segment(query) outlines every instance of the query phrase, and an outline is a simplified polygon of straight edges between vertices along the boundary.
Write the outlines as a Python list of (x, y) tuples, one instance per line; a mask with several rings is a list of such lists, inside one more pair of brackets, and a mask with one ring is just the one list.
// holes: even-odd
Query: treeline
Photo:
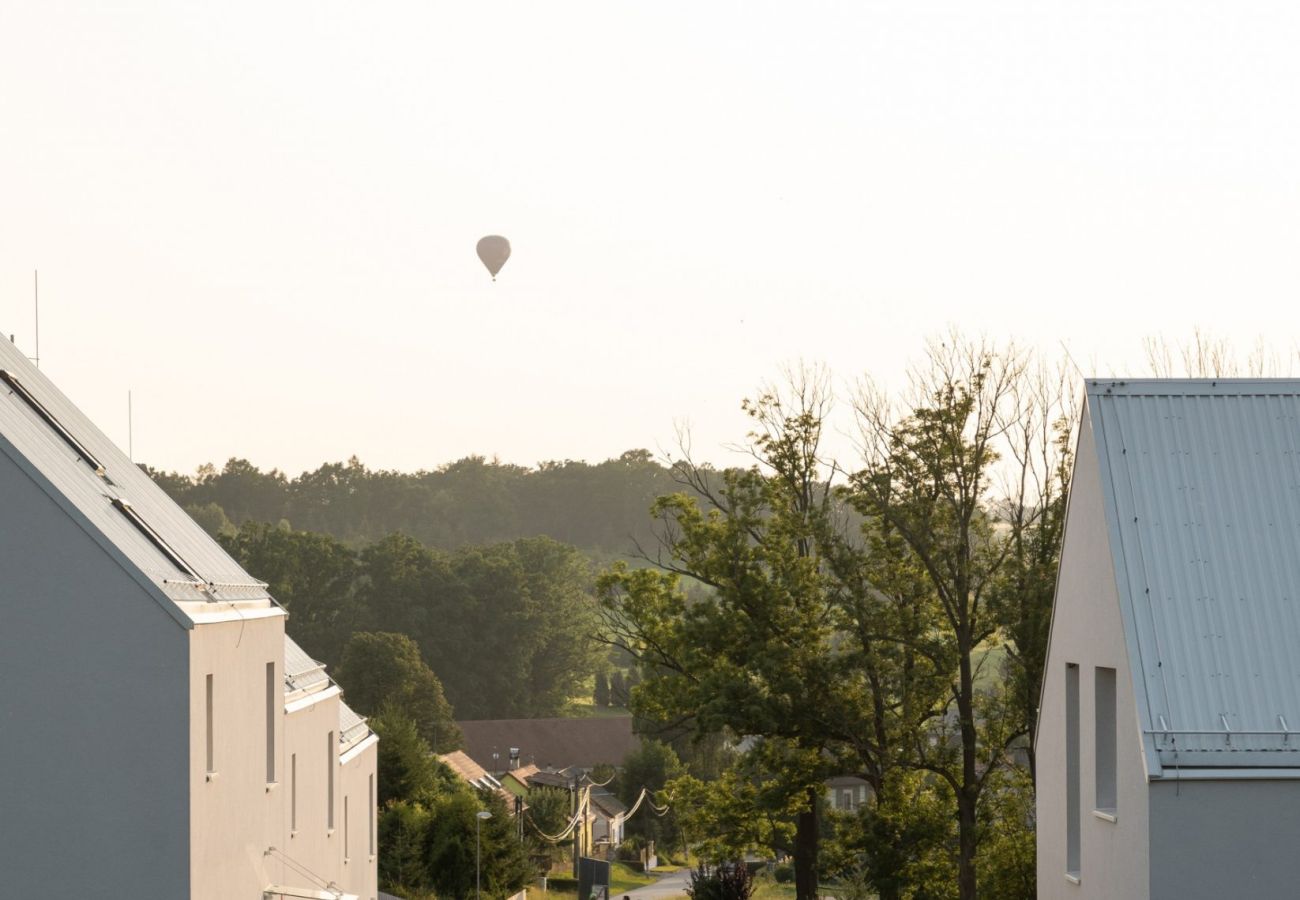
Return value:
[(600, 654), (594, 652), (590, 637), (594, 631), (590, 564), (579, 550), (545, 537), (526, 538), (447, 552), (429, 548), (413, 537), (397, 534), (354, 548), (331, 536), (248, 520), (238, 530), (221, 535), (222, 544), (247, 571), (269, 583), (271, 592), (289, 611), (287, 630), (309, 653), (337, 670), (351, 635), (362, 631), (409, 636), (437, 677), (458, 719), (558, 716), (572, 697), (586, 693)]
[(245, 459), (230, 459), (220, 469), (205, 464), (193, 476), (145, 468), (173, 499), (213, 532), (234, 530), (247, 522), (288, 523), (296, 530), (324, 533), (356, 548), (395, 533), (405, 534), (430, 547), (449, 550), (543, 535), (580, 548), (597, 559), (628, 555), (637, 543), (648, 546), (653, 536), (646, 513), (656, 497), (681, 489), (670, 469), (655, 462), (648, 450), (629, 450), (617, 458), (594, 464), (578, 461), (544, 462), (531, 469), (474, 456), (431, 470), (410, 473), (369, 469), (355, 457), (345, 463), (330, 463), (292, 479), (276, 469), (264, 471)]

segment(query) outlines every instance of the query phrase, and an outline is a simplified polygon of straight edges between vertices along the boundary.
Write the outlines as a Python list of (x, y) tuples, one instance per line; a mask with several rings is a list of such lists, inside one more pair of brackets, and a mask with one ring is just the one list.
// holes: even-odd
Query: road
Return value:
[(662, 900), (671, 897), (679, 897), (686, 894), (686, 889), (690, 883), (691, 869), (684, 868), (679, 871), (665, 874), (653, 884), (638, 888), (628, 893), (611, 897), (610, 900)]

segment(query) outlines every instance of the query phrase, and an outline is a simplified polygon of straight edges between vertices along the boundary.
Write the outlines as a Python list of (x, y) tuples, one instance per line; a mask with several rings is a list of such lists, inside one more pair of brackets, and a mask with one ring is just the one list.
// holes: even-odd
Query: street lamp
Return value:
[(479, 810), (476, 815), (476, 900), (480, 897), (481, 889), (481, 826), (483, 821), (492, 818), (491, 812), (484, 810)]

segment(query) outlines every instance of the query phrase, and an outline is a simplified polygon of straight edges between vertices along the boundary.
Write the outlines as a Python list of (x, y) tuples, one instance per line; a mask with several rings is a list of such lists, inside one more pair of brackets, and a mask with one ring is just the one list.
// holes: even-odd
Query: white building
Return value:
[[(374, 823), (376, 740), (315, 663), (285, 639), (285, 611), (8, 342), (0, 340), (0, 727), (0, 897), (116, 898), (249, 900), (378, 896)], [(202, 427), (200, 411), (176, 410), (176, 427)]]
[(1089, 381), (1071, 489), (1037, 735), (1038, 890), (1041, 898), (1124, 898), (1128, 900), (1283, 897), (1299, 893), (1292, 856), (1300, 833), (1300, 726), (1300, 381), (1219, 380)]

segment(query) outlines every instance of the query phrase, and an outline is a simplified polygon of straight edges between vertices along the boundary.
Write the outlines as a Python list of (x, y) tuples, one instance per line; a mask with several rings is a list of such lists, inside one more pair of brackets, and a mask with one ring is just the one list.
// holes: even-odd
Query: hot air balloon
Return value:
[(488, 235), (479, 240), (476, 247), (477, 255), (495, 280), (496, 276), (509, 258), (511, 251), (510, 243), (506, 238), (498, 235)]

